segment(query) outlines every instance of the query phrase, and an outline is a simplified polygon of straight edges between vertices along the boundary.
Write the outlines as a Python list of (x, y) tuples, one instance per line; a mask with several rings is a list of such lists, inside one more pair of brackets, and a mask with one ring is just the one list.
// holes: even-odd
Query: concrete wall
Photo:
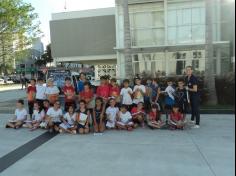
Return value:
[(117, 53), (113, 49), (116, 45), (116, 38), (115, 19), (115, 15), (107, 15), (105, 16), (100, 16), (80, 18), (69, 19), (55, 20), (51, 21), (50, 24), (52, 54), (54, 58), (61, 57), (86, 56), (95, 55), (108, 55)]

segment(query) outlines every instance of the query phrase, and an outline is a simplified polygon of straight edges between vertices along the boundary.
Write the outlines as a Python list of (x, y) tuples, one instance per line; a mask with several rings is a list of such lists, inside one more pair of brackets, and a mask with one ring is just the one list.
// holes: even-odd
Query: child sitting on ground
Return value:
[(22, 99), (18, 100), (16, 104), (15, 117), (6, 124), (6, 128), (12, 128), (17, 129), (21, 127), (26, 119), (27, 119), (27, 112), (25, 108), (24, 107), (24, 100), (20, 100)]
[(127, 110), (127, 106), (125, 105), (121, 105), (120, 110), (119, 114), (118, 112), (118, 116), (117, 120), (116, 125), (118, 129), (132, 131), (133, 129), (134, 123), (132, 121), (132, 117), (130, 112), (128, 111)]
[(93, 110), (93, 118), (94, 132), (97, 133), (103, 133), (105, 129), (104, 118), (105, 104), (103, 103), (103, 99), (101, 97), (97, 97), (95, 101), (95, 108)]
[(164, 124), (161, 120), (160, 116), (161, 118), (161, 116), (158, 105), (157, 104), (153, 104), (151, 108), (151, 112), (149, 112), (149, 114), (147, 116), (147, 125), (152, 129), (160, 129)]
[(68, 108), (68, 112), (65, 114), (63, 120), (62, 118), (62, 122), (59, 127), (60, 128), (59, 132), (61, 133), (66, 132), (72, 134), (76, 134), (77, 132), (76, 133), (76, 128), (77, 128), (75, 124), (76, 119), (76, 115), (74, 107), (74, 105), (70, 105)]
[(106, 126), (108, 129), (114, 129), (115, 127), (116, 121), (118, 114), (119, 110), (116, 106), (115, 108), (116, 103), (115, 99), (111, 98), (109, 101), (109, 105), (110, 105), (106, 110), (106, 115), (107, 119)]
[(52, 133), (54, 129), (55, 132), (59, 132), (59, 126), (61, 123), (61, 121), (63, 117), (63, 113), (61, 108), (60, 107), (60, 102), (58, 101), (56, 101), (53, 106), (54, 107), (49, 108), (47, 112), (46, 118), (46, 122), (48, 126), (47, 127), (49, 128), (49, 132)]
[(143, 103), (141, 102), (140, 101), (137, 105), (137, 107), (133, 107), (131, 111), (132, 117), (134, 124), (135, 129), (137, 126), (138, 128), (139, 123), (144, 129), (144, 126), (145, 112), (143, 108)]
[(26, 127), (30, 128), (31, 131), (38, 129), (42, 121), (44, 120), (45, 116), (45, 112), (40, 106), (38, 102), (35, 102), (34, 104), (34, 108), (32, 117), (32, 121), (27, 122), (25, 125)]
[(179, 110), (179, 107), (176, 103), (174, 106), (173, 104), (172, 111), (170, 114), (170, 118), (169, 121), (170, 129), (174, 130), (175, 129), (184, 129), (185, 125), (185, 123), (183, 115)]
[(89, 127), (90, 117), (90, 113), (89, 109), (86, 108), (86, 102), (83, 100), (82, 99), (79, 103), (79, 107), (76, 111), (77, 115), (76, 117), (77, 129), (80, 135), (81, 134), (88, 134), (89, 132)]

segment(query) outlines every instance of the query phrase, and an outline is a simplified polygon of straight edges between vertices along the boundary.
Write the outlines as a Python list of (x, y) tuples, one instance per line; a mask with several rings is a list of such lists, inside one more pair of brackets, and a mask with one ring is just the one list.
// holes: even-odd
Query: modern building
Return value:
[(96, 73), (96, 78), (104, 74), (109, 74), (116, 77), (117, 54), (114, 48), (116, 45), (116, 35), (115, 8), (103, 8), (105, 9), (100, 9), (81, 11), (69, 12), (52, 14), (52, 20), (50, 24), (51, 39), (52, 55), (56, 63), (72, 63), (89, 64), (95, 66)]
[(16, 64), (16, 72), (17, 74), (21, 74), (26, 75), (29, 79), (37, 73), (37, 69), (35, 65), (35, 61), (36, 63), (37, 59), (40, 59), (42, 54), (44, 53), (44, 47), (43, 43), (42, 43), (40, 38), (38, 38), (33, 42), (32, 47), (29, 48), (24, 50), (25, 53), (23, 58), (20, 58), (20, 62), (19, 60)]
[[(130, 45), (129, 50), (132, 60), (131, 69), (133, 75), (145, 72), (153, 75), (181, 75), (187, 65), (192, 65), (197, 72), (204, 73), (205, 69), (206, 53), (205, 49), (206, 43), (206, 0), (128, 0), (128, 4)], [(125, 59), (125, 35), (127, 35), (124, 25), (124, 7), (121, 0), (117, 0), (115, 8), (89, 10), (88, 11), (68, 12), (56, 14), (52, 14), (52, 21), (50, 22), (51, 32), (52, 52), (55, 62), (75, 62), (95, 65), (97, 73), (97, 77), (106, 72), (106, 69), (114, 71), (117, 67), (117, 77), (122, 79), (127, 77), (125, 66), (128, 62)], [(216, 0), (213, 4), (213, 30), (212, 34), (214, 49), (214, 72), (218, 75), (227, 72), (232, 69), (233, 41), (234, 31), (231, 25), (234, 24), (234, 5), (230, 4), (229, 0)]]

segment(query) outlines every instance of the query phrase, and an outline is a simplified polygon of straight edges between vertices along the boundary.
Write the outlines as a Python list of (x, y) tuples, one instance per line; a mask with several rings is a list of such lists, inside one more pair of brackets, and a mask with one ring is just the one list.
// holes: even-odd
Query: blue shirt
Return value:
[(80, 92), (82, 92), (84, 89), (84, 82), (80, 80), (78, 83), (77, 87), (77, 91)]

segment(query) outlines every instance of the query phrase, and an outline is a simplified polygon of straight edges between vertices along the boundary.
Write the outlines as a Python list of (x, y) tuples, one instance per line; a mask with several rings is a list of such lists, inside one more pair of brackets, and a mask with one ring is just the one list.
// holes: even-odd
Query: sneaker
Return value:
[(191, 120), (188, 122), (191, 124), (195, 124), (195, 121)]
[(191, 127), (197, 129), (201, 127), (198, 125), (194, 125), (196, 126)]
[(22, 126), (23, 128), (27, 128), (29, 126), (27, 124), (23, 124)]

